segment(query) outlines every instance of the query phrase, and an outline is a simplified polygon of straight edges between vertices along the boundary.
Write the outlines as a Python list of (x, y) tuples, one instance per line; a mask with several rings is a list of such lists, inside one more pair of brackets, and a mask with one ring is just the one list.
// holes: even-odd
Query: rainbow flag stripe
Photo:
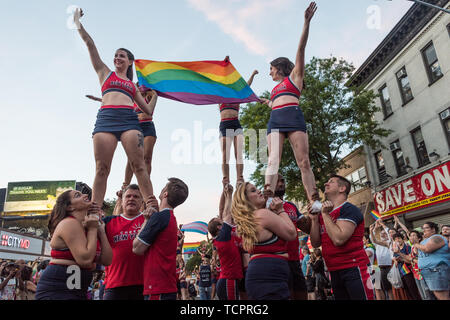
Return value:
[(244, 103), (248, 102), (259, 101), (259, 99), (229, 60), (219, 61), (168, 62), (137, 59), (135, 64), (139, 85), (145, 89), (152, 89), (158, 92), (159, 96), (186, 103), (198, 105), (229, 103)]
[(193, 254), (197, 252), (197, 248), (200, 246), (201, 242), (196, 242), (192, 243), (185, 243), (183, 246), (183, 253), (186, 254)]
[(401, 275), (403, 276), (409, 274), (411, 271), (406, 265), (404, 262), (403, 264), (399, 271), (400, 271)]
[(372, 216), (375, 220), (377, 220), (381, 218), (381, 214), (374, 210), (370, 210), (372, 211), (370, 212)]
[(205, 222), (200, 221), (196, 221), (194, 222), (182, 225), (181, 231), (194, 232), (206, 235), (208, 234), (208, 224)]

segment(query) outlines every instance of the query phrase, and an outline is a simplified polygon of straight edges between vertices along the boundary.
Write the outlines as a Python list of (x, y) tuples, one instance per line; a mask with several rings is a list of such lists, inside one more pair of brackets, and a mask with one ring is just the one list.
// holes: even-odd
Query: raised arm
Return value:
[(101, 253), (98, 261), (101, 265), (106, 266), (107, 266), (111, 265), (113, 256), (112, 248), (111, 247), (108, 238), (106, 234), (105, 225), (105, 224), (100, 218), (100, 225), (98, 229), (98, 239), (100, 240), (101, 248)]
[(99, 78), (100, 83), (103, 83), (107, 76), (110, 70), (106, 65), (101, 59), (99, 55), (98, 51), (93, 40), (90, 36), (86, 31), (83, 26), (79, 20), (84, 14), (82, 9), (77, 8), (74, 15), (74, 21), (78, 28), (78, 31), (82, 39), (85, 43), (88, 49), (91, 61), (94, 68)]
[(309, 34), (310, 21), (314, 15), (315, 11), (317, 10), (317, 6), (315, 2), (311, 2), (309, 6), (306, 10), (304, 15), (305, 19), (304, 25), (297, 52), (295, 62), (295, 66), (290, 75), (292, 80), (297, 86), (301, 91), (303, 87), (303, 82), (305, 66), (305, 50)]
[[(383, 228), (377, 223), (374, 224), (376, 225), (371, 225), (370, 228), (370, 235), (371, 241), (375, 244), (383, 246), (389, 248), (389, 243), (383, 241), (378, 239), (375, 234), (375, 229), (379, 228)], [(378, 223), (378, 220), (377, 221)]]
[(224, 200), (224, 208), (223, 210), (221, 220), (229, 224), (232, 224), (232, 215), (231, 213), (232, 201), (233, 187), (229, 184), (227, 184), (224, 188), (223, 194)]
[(394, 218), (395, 224), (399, 226), (405, 231), (408, 236), (409, 239), (410, 230), (409, 232), (408, 228), (403, 224), (402, 224), (397, 216), (394, 216)]
[(310, 234), (311, 245), (315, 248), (317, 248), (321, 246), (321, 238), (320, 229), (319, 214), (315, 213), (312, 213), (312, 205), (308, 204), (307, 208), (308, 214), (309, 212), (308, 216), (311, 222), (309, 236)]
[(256, 74), (258, 74), (258, 71), (256, 70), (254, 70), (252, 74), (248, 80), (247, 82), (250, 87), (252, 83)]
[(116, 193), (116, 194), (118, 198), (117, 198), (113, 212), (113, 216), (117, 216), (121, 214), (123, 209), (122, 208), (122, 197), (123, 191), (121, 190)]

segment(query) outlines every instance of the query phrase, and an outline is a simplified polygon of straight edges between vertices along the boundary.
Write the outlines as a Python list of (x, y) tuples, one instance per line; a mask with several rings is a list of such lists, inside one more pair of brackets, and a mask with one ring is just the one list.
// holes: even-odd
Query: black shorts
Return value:
[(135, 286), (128, 286), (112, 288), (106, 289), (104, 295), (103, 300), (144, 300), (143, 291), (143, 285), (137, 285)]
[(236, 120), (224, 120), (220, 122), (220, 123), (219, 129), (221, 137), (227, 136), (228, 137), (233, 137), (243, 133), (242, 127), (238, 119), (234, 119)]
[(156, 139), (156, 130), (153, 121), (148, 121), (150, 122), (140, 122), (140, 126), (143, 132), (144, 137), (151, 136), (155, 137)]
[(299, 260), (296, 260), (292, 261), (288, 261), (289, 266), (290, 270), (289, 283), (289, 289), (298, 292), (298, 291), (302, 292), (306, 292), (307, 288), (305, 278), (303, 274)]
[(305, 280), (306, 282), (307, 293), (311, 293), (315, 292), (316, 283), (316, 279), (314, 277), (310, 276), (308, 278), (307, 276)]
[(392, 286), (388, 279), (387, 280), (387, 275), (389, 272), (391, 268), (391, 266), (379, 266), (380, 270), (380, 279), (381, 287), (383, 291), (388, 291), (392, 290)]

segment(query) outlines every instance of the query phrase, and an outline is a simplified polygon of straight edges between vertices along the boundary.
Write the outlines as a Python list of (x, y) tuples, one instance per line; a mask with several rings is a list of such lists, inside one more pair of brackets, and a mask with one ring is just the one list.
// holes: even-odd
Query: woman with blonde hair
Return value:
[(266, 207), (266, 202), (262, 193), (252, 184), (248, 182), (239, 185), (233, 197), (232, 208), (232, 214), (238, 233), (242, 239), (243, 248), (251, 254), (246, 276), (245, 284), (249, 300), (289, 300), (290, 293), (288, 285), (289, 273), (288, 258), (286, 242), (296, 239), (297, 232), (288, 215), (283, 209), (283, 202), (278, 198), (274, 198), (268, 210)]

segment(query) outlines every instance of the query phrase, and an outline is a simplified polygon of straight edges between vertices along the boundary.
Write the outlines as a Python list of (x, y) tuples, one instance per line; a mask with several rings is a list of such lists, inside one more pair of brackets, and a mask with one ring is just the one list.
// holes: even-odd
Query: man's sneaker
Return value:
[(316, 200), (313, 204), (311, 208), (311, 212), (314, 213), (320, 213), (322, 208), (322, 203), (320, 201)]

